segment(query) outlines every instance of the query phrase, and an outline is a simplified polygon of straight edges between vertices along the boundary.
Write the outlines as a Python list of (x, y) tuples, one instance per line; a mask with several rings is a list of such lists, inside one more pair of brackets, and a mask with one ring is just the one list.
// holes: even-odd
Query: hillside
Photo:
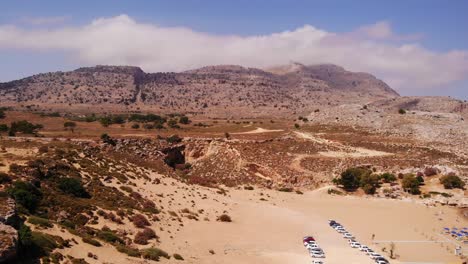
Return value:
[(145, 73), (139, 67), (121, 66), (101, 66), (82, 68), (68, 72), (57, 72), (40, 74), (18, 80), (0, 84), (0, 99), (3, 105), (31, 109), (91, 112), (109, 111), (124, 112), (129, 111), (184, 112), (212, 116), (224, 116), (228, 115), (249, 116), (289, 115), (309, 112), (320, 106), (327, 105), (339, 105), (345, 103), (365, 103), (377, 100), (397, 97), (399, 95), (382, 81), (367, 73), (353, 73), (334, 65), (325, 65), (305, 66), (298, 63), (266, 70), (236, 66), (211, 66), (179, 73)]

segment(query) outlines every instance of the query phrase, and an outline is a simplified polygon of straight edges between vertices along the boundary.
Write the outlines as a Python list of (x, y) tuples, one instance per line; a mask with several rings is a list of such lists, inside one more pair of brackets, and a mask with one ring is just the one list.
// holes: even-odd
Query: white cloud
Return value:
[(412, 89), (438, 87), (466, 79), (468, 75), (468, 51), (437, 52), (429, 50), (418, 44), (400, 43), (408, 38), (396, 35), (388, 22), (380, 22), (374, 25), (361, 27), (350, 33), (339, 34), (318, 29), (309, 25), (293, 30), (267, 35), (241, 37), (234, 35), (216, 35), (198, 32), (183, 27), (163, 27), (151, 24), (139, 23), (125, 15), (115, 17), (98, 19), (87, 25), (76, 27), (62, 27), (51, 30), (41, 29), (25, 29), (9, 25), (0, 26), (0, 49), (9, 50), (13, 49), (65, 51), (76, 61), (87, 65), (102, 64), (131, 65), (141, 66), (145, 71), (181, 71), (209, 65), (226, 64), (235, 64), (254, 67), (267, 67), (296, 61), (305, 64), (332, 63), (340, 65), (350, 70), (370, 72), (387, 82), (393, 87), (399, 89)]

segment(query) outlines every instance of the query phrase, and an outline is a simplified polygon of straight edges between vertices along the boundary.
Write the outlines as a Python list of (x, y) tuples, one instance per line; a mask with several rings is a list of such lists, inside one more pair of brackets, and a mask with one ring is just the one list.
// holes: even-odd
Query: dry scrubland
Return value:
[[(179, 124), (180, 128), (150, 129), (132, 128), (132, 123), (104, 127), (98, 122), (77, 122), (73, 131), (63, 129), (69, 118), (44, 116), (28, 112), (7, 111), (0, 123), (8, 124), (22, 120), (44, 125), (36, 137), (18, 132), (14, 138), (2, 132), (0, 142), (0, 172), (4, 175), (0, 184), (2, 204), (7, 202), (6, 189), (17, 201), (17, 213), (20, 218), (11, 220), (25, 242), (21, 247), (29, 250), (25, 258), (40, 258), (44, 261), (82, 263), (145, 263), (158, 260), (164, 263), (306, 263), (311, 261), (301, 242), (303, 235), (314, 235), (327, 254), (326, 263), (372, 263), (368, 257), (349, 247), (344, 239), (327, 225), (327, 219), (336, 219), (346, 226), (359, 240), (387, 256), (390, 245), (387, 241), (395, 241), (397, 259), (391, 263), (417, 262), (462, 263), (453, 253), (455, 240), (440, 235), (442, 227), (462, 227), (468, 225), (465, 208), (467, 191), (459, 189), (445, 189), (439, 178), (456, 173), (466, 181), (468, 162), (465, 151), (451, 148), (452, 143), (389, 131), (337, 122), (316, 122), (324, 113), (311, 113), (311, 121), (284, 119), (239, 119), (235, 120), (193, 119), (190, 124)], [(397, 178), (390, 182), (379, 182), (374, 195), (365, 194), (362, 187), (350, 193), (331, 183), (345, 170), (352, 167), (366, 168), (373, 176), (391, 172)], [(420, 175), (425, 181), (417, 195), (406, 192), (402, 186), (406, 174)], [(398, 117), (415, 122), (412, 116), (395, 114), (392, 118)], [(102, 133), (107, 133), (110, 137), (101, 139)]]

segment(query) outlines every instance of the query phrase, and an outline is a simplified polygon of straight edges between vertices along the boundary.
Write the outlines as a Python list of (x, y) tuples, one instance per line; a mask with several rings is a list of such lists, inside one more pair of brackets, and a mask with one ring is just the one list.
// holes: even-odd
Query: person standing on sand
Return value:
[(376, 239), (375, 238), (375, 234), (372, 234), (372, 240)]

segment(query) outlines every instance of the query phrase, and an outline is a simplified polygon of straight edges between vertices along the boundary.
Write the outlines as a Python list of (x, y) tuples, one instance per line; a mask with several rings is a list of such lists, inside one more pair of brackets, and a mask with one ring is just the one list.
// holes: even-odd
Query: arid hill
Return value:
[(207, 115), (242, 116), (289, 115), (299, 113), (307, 113), (322, 105), (339, 105), (345, 103), (366, 103), (378, 100), (398, 97), (398, 94), (382, 81), (367, 73), (353, 73), (334, 65), (324, 65), (306, 66), (297, 64), (292, 65), (263, 70), (238, 66), (211, 66), (179, 73), (145, 73), (139, 67), (119, 66), (99, 66), (79, 69), (68, 72), (57, 72), (40, 74), (18, 80), (0, 84), (0, 99), (4, 105), (20, 108), (47, 110), (92, 112), (109, 111), (120, 111), (183, 112)]

